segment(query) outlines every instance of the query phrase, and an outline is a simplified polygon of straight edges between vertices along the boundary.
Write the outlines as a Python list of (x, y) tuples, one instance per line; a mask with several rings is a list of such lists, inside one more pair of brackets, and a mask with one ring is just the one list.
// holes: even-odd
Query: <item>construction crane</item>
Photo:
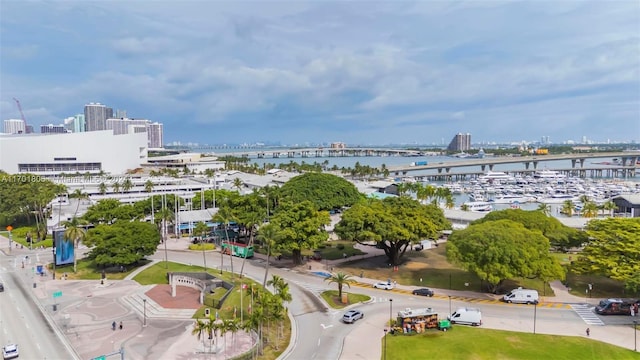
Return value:
[(20, 102), (17, 98), (14, 97), (13, 99), (16, 103), (22, 119), (25, 125), (25, 132), (27, 132), (26, 130), (28, 126), (27, 127), (27, 122), (22, 109)]

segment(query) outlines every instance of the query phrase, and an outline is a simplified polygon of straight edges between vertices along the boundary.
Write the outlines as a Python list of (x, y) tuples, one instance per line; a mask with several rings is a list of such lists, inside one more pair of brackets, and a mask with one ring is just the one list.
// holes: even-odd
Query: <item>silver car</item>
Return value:
[(18, 346), (14, 344), (8, 344), (2, 348), (3, 359), (13, 359), (18, 357), (19, 355)]
[(358, 320), (363, 318), (364, 317), (364, 313), (362, 311), (358, 310), (348, 310), (343, 316), (342, 321), (345, 323), (353, 323)]

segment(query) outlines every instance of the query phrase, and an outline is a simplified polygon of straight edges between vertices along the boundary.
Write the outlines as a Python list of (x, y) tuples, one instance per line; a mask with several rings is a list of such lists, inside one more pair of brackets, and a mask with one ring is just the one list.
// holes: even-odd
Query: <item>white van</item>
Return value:
[(448, 318), (452, 324), (466, 324), (474, 326), (478, 326), (482, 325), (482, 315), (480, 310), (475, 308), (458, 308), (455, 312), (451, 314)]
[(510, 303), (535, 304), (538, 304), (539, 300), (539, 296), (536, 290), (527, 289), (519, 288), (513, 290), (503, 296), (503, 301)]

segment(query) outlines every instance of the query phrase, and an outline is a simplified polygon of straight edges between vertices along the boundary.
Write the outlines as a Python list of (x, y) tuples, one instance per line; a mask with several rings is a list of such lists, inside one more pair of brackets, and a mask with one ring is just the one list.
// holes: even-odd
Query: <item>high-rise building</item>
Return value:
[(22, 134), (26, 133), (26, 125), (24, 120), (20, 119), (6, 119), (8, 120), (4, 120), (4, 133), (11, 134)]
[(90, 103), (84, 106), (85, 131), (95, 131), (106, 130), (106, 120), (113, 117), (113, 109), (99, 103)]
[(150, 122), (149, 120), (143, 119), (116, 118), (110, 118), (106, 120), (106, 130), (113, 130), (114, 135), (126, 134), (130, 133), (128, 130), (130, 125), (140, 125), (146, 127)]
[(147, 132), (148, 144), (148, 148), (162, 148), (163, 144), (163, 124), (156, 122), (153, 123), (146, 119), (137, 119), (121, 118), (115, 119), (107, 119), (106, 124), (107, 130), (113, 130), (114, 135), (138, 133), (143, 132)]
[(64, 124), (57, 125), (49, 124), (47, 125), (41, 125), (40, 130), (41, 134), (57, 134), (71, 132), (66, 129)]
[(149, 143), (148, 148), (163, 148), (163, 124), (161, 123), (155, 122), (148, 125), (148, 130), (147, 128)]
[(452, 151), (467, 151), (471, 149), (471, 134), (467, 133), (466, 134), (458, 133), (453, 138), (447, 148), (447, 150)]

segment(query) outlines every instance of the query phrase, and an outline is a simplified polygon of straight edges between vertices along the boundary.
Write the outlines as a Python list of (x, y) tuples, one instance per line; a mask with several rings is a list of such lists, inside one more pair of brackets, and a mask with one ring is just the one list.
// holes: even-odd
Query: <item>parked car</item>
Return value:
[(363, 318), (364, 317), (364, 313), (362, 311), (358, 310), (348, 310), (343, 316), (342, 321), (345, 323), (353, 323), (358, 320)]
[(391, 290), (393, 289), (393, 285), (391, 283), (385, 282), (379, 282), (374, 284), (373, 283), (373, 287), (378, 289)]
[(0, 283), (0, 292), (3, 292), (4, 291), (4, 287), (2, 283)]
[(19, 355), (18, 346), (15, 344), (8, 344), (3, 347), (2, 350), (3, 355), (3, 359), (13, 359), (18, 357)]
[(635, 301), (626, 299), (608, 299), (604, 300), (601, 300), (595, 308), (595, 313), (602, 315), (630, 315), (632, 306), (635, 310), (640, 304), (640, 300)]
[(455, 312), (451, 314), (448, 318), (452, 324), (465, 324), (474, 326), (478, 326), (482, 325), (482, 315), (480, 309), (470, 308), (458, 308)]
[(426, 288), (421, 288), (413, 290), (412, 294), (415, 295), (425, 296), (432, 297), (434, 296), (434, 292), (430, 289)]
[(538, 304), (539, 300), (539, 295), (536, 290), (526, 289), (520, 287), (513, 290), (503, 296), (503, 301), (510, 303), (535, 304)]

